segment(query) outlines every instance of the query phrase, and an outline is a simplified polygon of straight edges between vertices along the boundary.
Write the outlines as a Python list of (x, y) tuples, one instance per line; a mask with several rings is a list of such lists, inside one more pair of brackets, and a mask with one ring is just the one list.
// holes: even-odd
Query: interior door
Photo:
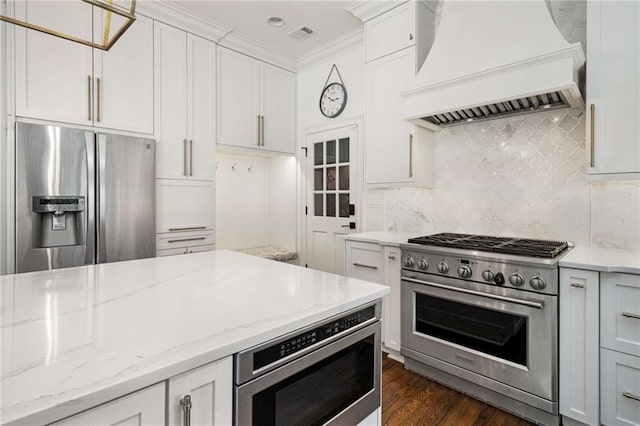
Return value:
[(308, 134), (306, 138), (307, 154), (306, 174), (307, 180), (306, 202), (307, 210), (306, 232), (307, 264), (310, 268), (336, 273), (338, 265), (337, 256), (344, 257), (344, 251), (339, 249), (343, 243), (338, 241), (338, 236), (356, 232), (355, 228), (350, 228), (350, 223), (355, 224), (355, 211), (349, 207), (355, 204), (357, 183), (357, 126), (354, 125), (321, 132)]

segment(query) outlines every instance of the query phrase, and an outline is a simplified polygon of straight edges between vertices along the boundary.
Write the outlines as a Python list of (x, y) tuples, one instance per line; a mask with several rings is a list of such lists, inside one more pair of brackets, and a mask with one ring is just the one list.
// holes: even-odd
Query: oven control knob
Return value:
[(410, 268), (414, 267), (415, 263), (413, 258), (410, 256), (405, 259), (405, 266), (409, 268)]
[(444, 274), (448, 273), (449, 269), (448, 265), (444, 262), (440, 262), (437, 266), (437, 269), (439, 273)]
[(495, 284), (500, 286), (504, 285), (505, 281), (505, 279), (504, 275), (500, 272), (499, 272), (495, 275), (494, 282)]
[(482, 276), (484, 280), (489, 282), (494, 281), (495, 277), (495, 273), (491, 270), (489, 269), (482, 272)]
[(426, 270), (427, 269), (429, 265), (427, 261), (424, 258), (419, 261), (418, 260), (418, 265), (419, 269), (424, 270)]
[(524, 279), (521, 274), (515, 273), (509, 277), (509, 279), (510, 283), (514, 286), (519, 287), (523, 285), (524, 283)]
[(457, 270), (458, 274), (461, 278), (467, 278), (471, 277), (472, 273), (472, 271), (470, 267), (465, 265), (463, 265), (457, 268), (459, 269)]
[(546, 282), (541, 277), (537, 276), (536, 276), (532, 278), (531, 278), (529, 282), (530, 286), (534, 289), (539, 290), (543, 290), (546, 286)]

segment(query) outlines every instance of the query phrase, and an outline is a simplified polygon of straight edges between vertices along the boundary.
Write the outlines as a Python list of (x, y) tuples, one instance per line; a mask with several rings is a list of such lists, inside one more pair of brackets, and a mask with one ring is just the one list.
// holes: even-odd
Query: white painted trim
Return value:
[(364, 42), (364, 29), (361, 27), (330, 42), (325, 44), (318, 48), (299, 58), (297, 64), (297, 71), (300, 72), (310, 68), (318, 64), (329, 60), (337, 56), (358, 48), (362, 46)]
[[(303, 219), (298, 223), (297, 247), (298, 257), (300, 260), (299, 265), (303, 266), (308, 263), (307, 252), (307, 219), (310, 215), (304, 215), (307, 196), (306, 190), (307, 186), (306, 181), (307, 172), (306, 167), (307, 163), (303, 148), (305, 145), (308, 135), (347, 127), (356, 126), (358, 139), (357, 144), (357, 157), (356, 166), (358, 169), (356, 182), (354, 186), (356, 189), (356, 211), (355, 220), (359, 228), (364, 225), (364, 193), (365, 189), (364, 184), (364, 118), (361, 114), (357, 116), (346, 118), (338, 121), (318, 126), (308, 127), (300, 130), (298, 136), (298, 150), (297, 157), (299, 166), (298, 183), (298, 207)], [(306, 150), (310, 154), (309, 149)]]
[(347, 6), (346, 10), (357, 18), (364, 22), (368, 21), (406, 2), (408, 0), (392, 0), (382, 1), (362, 0), (358, 0)]
[(296, 60), (292, 57), (275, 50), (267, 45), (236, 33), (232, 29), (215, 22), (193, 14), (163, 0), (151, 0), (137, 2), (137, 12), (156, 20), (212, 41), (220, 45), (290, 71), (296, 71)]

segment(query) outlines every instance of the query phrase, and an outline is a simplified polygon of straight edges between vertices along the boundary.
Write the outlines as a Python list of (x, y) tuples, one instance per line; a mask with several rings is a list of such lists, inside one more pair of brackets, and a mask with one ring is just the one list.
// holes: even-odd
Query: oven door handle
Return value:
[(543, 301), (532, 301), (497, 295), (461, 288), (419, 280), (406, 277), (402, 277), (403, 281), (440, 288), (457, 292), (479, 296), (522, 305), (542, 310), (544, 307)]

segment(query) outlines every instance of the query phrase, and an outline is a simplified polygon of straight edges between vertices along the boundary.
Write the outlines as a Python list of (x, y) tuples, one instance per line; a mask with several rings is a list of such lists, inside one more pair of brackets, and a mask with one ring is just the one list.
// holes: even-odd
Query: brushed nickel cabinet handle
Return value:
[(205, 237), (194, 237), (192, 238), (186, 238), (178, 239), (168, 240), (168, 243), (184, 242), (193, 241), (197, 241), (204, 240), (207, 238)]
[(592, 168), (595, 167), (595, 156), (594, 152), (595, 148), (595, 104), (591, 104), (590, 107), (590, 165)]
[(87, 91), (88, 107), (88, 121), (92, 121), (92, 99), (91, 95), (92, 89), (92, 78), (89, 74), (87, 77), (87, 87), (88, 93)]
[(193, 141), (191, 140), (189, 140), (189, 175), (192, 176), (193, 176)]
[(265, 142), (264, 133), (265, 124), (264, 126), (264, 115), (262, 115), (261, 118), (261, 146), (264, 146)]
[(260, 115), (258, 115), (257, 118), (257, 145), (260, 146), (261, 144), (261, 124)]
[(640, 396), (635, 395), (628, 392), (623, 392), (622, 394), (624, 397), (638, 401), (640, 401)]
[(379, 267), (375, 266), (354, 262), (353, 265), (354, 266), (362, 267), (370, 269), (377, 270), (378, 268)]
[(578, 283), (571, 283), (570, 285), (573, 287), (580, 288), (584, 288), (584, 284)]
[(98, 77), (96, 80), (97, 87), (96, 108), (96, 114), (97, 122), (101, 122), (101, 79)]
[(640, 319), (640, 314), (636, 314), (628, 312), (622, 312), (622, 316), (625, 317), (635, 319)]
[(413, 176), (413, 135), (411, 132), (409, 135), (409, 177), (412, 178)]
[(183, 139), (183, 174), (184, 176), (188, 176), (188, 167), (187, 163), (188, 159), (187, 148), (187, 139)]
[(180, 400), (180, 404), (183, 412), (183, 425), (181, 426), (190, 426), (192, 404), (190, 395), (186, 395)]
[(199, 230), (206, 229), (206, 226), (197, 226), (193, 227), (187, 227), (169, 228), (170, 233), (171, 232), (176, 231), (184, 231)]

